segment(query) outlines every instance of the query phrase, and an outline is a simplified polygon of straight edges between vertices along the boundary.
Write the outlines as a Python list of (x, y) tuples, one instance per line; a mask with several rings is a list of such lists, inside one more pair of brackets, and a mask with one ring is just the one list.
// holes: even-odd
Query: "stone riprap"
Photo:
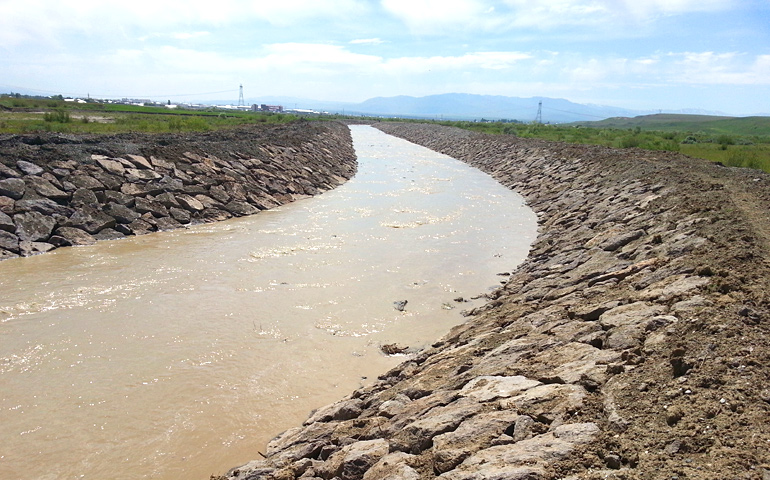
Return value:
[(570, 145), (479, 134), (439, 126), (378, 124), (380, 129), (472, 164), (522, 194), (539, 216), (539, 236), (525, 262), (490, 296), (486, 305), (468, 313), (468, 319), (435, 344), (335, 404), (316, 410), (304, 424), (273, 438), (262, 458), (227, 472), (227, 479), (508, 479), (768, 479), (770, 475), (770, 350), (767, 319), (770, 270), (770, 178), (757, 171), (731, 169), (670, 153)]
[(348, 127), (341, 124), (300, 122), (290, 125), (246, 127), (233, 130), (196, 134), (128, 134), (107, 136), (48, 134), (0, 135), (0, 260), (45, 252), (61, 246), (88, 245), (100, 240), (119, 238), (248, 215), (333, 188), (349, 179), (356, 171), (356, 159)]

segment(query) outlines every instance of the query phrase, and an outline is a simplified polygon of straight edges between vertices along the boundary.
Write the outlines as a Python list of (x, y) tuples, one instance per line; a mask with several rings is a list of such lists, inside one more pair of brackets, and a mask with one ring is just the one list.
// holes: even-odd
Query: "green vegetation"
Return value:
[(42, 131), (66, 133), (113, 133), (136, 132), (158, 133), (179, 132), (198, 132), (221, 129), (245, 124), (264, 123), (287, 123), (298, 119), (296, 115), (255, 112), (227, 111), (215, 109), (200, 110), (170, 109), (163, 107), (146, 107), (131, 105), (92, 102), (84, 103), (66, 102), (59, 98), (27, 98), (5, 95), (0, 97), (0, 133), (30, 133)]
[[(610, 119), (599, 122), (586, 122), (577, 124), (561, 125), (530, 124), (494, 122), (433, 122), (484, 133), (513, 135), (523, 138), (533, 138), (572, 143), (599, 145), (618, 148), (638, 148), (652, 150), (680, 152), (689, 156), (717, 162), (730, 166), (760, 169), (770, 173), (770, 117), (752, 117), (740, 118), (675, 115), (655, 115), (625, 119)], [(689, 129), (695, 125), (700, 129)]]

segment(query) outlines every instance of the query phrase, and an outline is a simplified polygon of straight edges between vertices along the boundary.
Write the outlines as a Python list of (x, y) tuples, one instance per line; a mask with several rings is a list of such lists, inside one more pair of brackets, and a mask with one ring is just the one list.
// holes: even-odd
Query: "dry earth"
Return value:
[(380, 129), (470, 163), (522, 194), (539, 216), (539, 236), (528, 258), (488, 300), (441, 340), (380, 377), (376, 383), (314, 413), (304, 424), (272, 439), (264, 458), (229, 471), (227, 479), (504, 479), (770, 479), (770, 350), (768, 346), (768, 284), (770, 280), (770, 176), (756, 171), (732, 169), (670, 153), (570, 145), (479, 134), (439, 126), (382, 124)]

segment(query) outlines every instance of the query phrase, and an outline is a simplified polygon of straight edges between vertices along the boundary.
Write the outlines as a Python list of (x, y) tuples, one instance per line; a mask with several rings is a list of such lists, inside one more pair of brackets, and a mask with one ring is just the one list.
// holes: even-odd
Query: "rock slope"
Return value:
[(114, 239), (247, 215), (332, 188), (347, 180), (356, 172), (356, 162), (349, 131), (344, 125), (301, 122), (289, 125), (252, 127), (201, 134), (127, 134), (110, 136), (45, 134), (0, 136), (0, 260), (40, 253), (64, 246), (93, 244), (97, 240)]
[(439, 126), (382, 124), (380, 129), (468, 162), (522, 193), (540, 218), (540, 234), (527, 259), (483, 307), (468, 313), (468, 319), (435, 344), (339, 402), (318, 410), (303, 424), (271, 440), (264, 458), (229, 471), (227, 479), (514, 479), (770, 479), (770, 354), (768, 335), (768, 290), (770, 279), (770, 177), (757, 171), (731, 169), (670, 153), (569, 145), (478, 134)]

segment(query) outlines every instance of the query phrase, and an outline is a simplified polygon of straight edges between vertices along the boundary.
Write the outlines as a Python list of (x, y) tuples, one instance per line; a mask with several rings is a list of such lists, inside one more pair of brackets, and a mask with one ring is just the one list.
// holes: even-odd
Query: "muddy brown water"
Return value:
[[(205, 478), (258, 457), (269, 438), (302, 422), (312, 409), (335, 401), (404, 360), (383, 355), (379, 346), (393, 343), (418, 349), (433, 342), (464, 319), (459, 312), (483, 304), (482, 299), (458, 303), (457, 297), (468, 299), (499, 286), (503, 276), (525, 258), (536, 233), (536, 217), (517, 194), (465, 164), (364, 126), (353, 126), (353, 136), (360, 170), (352, 180), (335, 190), (250, 217), (79, 248), (62, 249), (42, 256), (0, 262), (0, 479)], [(404, 312), (394, 309), (394, 301), (408, 300)]]

